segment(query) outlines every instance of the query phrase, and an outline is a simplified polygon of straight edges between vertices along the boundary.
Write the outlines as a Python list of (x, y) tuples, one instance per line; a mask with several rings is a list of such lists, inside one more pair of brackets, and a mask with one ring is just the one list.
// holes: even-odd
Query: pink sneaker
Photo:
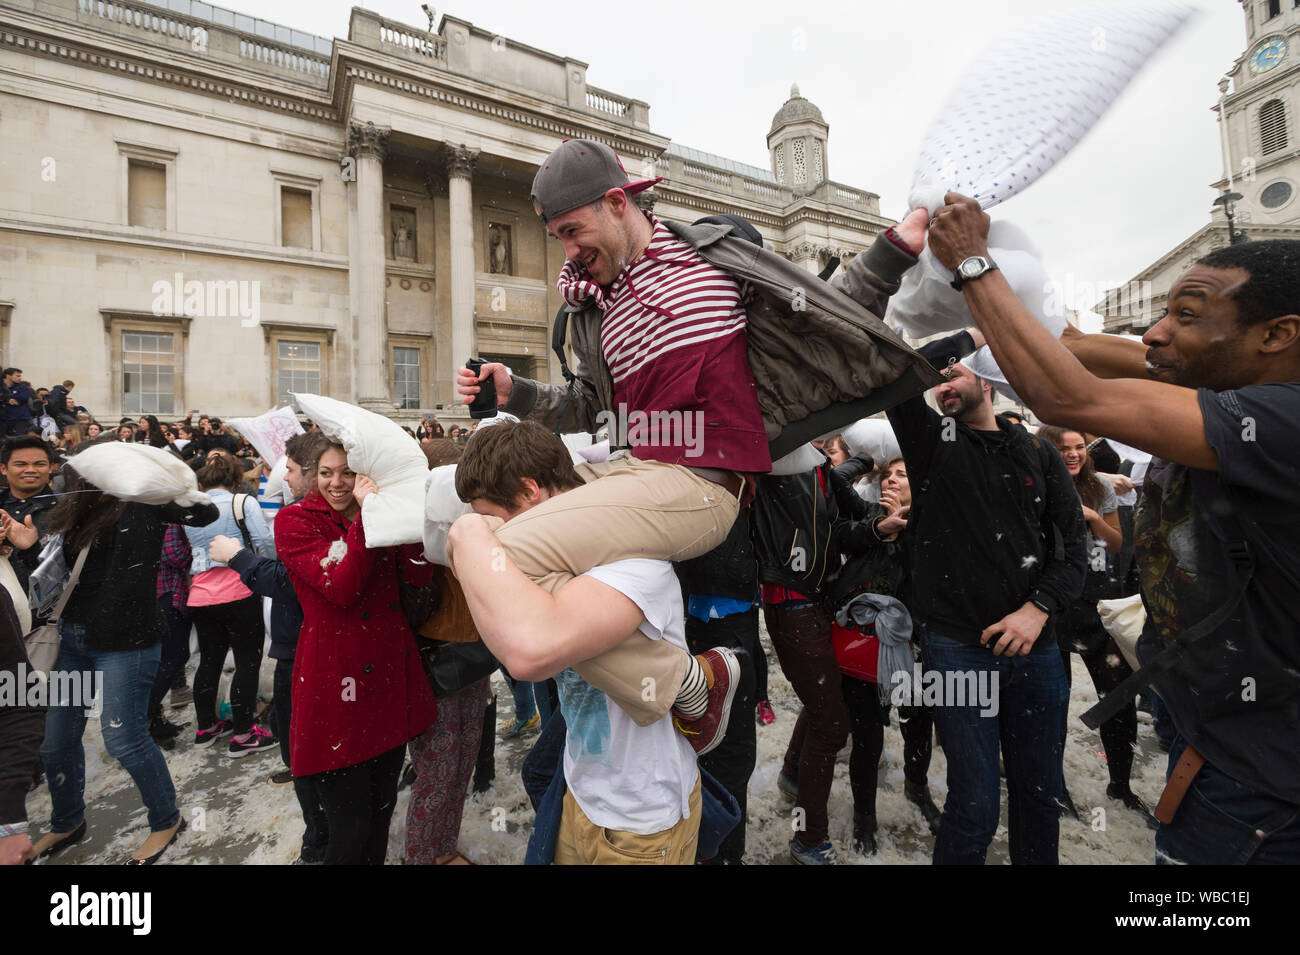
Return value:
[(761, 700), (757, 705), (757, 715), (758, 719), (762, 724), (769, 725), (775, 722), (775, 714), (769, 701), (765, 700)]
[(231, 740), (228, 748), (227, 755), (233, 758), (238, 758), (250, 753), (279, 747), (278, 740), (269, 732), (255, 723), (245, 737), (234, 736)]

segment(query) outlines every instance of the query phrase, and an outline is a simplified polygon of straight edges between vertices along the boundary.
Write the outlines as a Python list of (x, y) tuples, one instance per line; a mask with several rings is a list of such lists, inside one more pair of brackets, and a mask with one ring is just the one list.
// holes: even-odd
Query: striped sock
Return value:
[(706, 674), (699, 661), (695, 656), (691, 656), (678, 694), (674, 704), (674, 709), (679, 716), (688, 721), (696, 720), (704, 715), (708, 707), (709, 686)]

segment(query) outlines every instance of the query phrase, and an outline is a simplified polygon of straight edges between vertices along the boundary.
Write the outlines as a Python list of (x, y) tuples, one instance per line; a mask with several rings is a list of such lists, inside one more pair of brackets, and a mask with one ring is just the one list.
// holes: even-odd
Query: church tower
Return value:
[[(1300, 223), (1300, 145), (1297, 112), (1300, 107), (1300, 0), (1239, 0), (1245, 17), (1248, 46), (1220, 84), (1221, 99), (1217, 107), (1226, 165), (1224, 177), (1213, 185), (1221, 193), (1230, 189), (1244, 197), (1235, 206), (1247, 232), (1251, 223), (1268, 225)], [(1215, 208), (1214, 219), (1223, 220), (1222, 205)]]

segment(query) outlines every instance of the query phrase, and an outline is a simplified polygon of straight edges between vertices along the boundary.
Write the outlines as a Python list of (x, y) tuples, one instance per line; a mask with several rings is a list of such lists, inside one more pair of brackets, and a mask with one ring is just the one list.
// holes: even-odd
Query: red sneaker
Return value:
[(673, 721), (676, 729), (687, 738), (697, 756), (702, 756), (717, 747), (722, 741), (725, 735), (740, 675), (739, 661), (733, 650), (719, 646), (696, 657), (712, 676), (708, 697), (708, 707), (704, 715), (695, 720), (688, 721), (674, 713)]
[(768, 700), (761, 700), (757, 705), (757, 715), (758, 719), (762, 724), (769, 725), (775, 722), (775, 714)]

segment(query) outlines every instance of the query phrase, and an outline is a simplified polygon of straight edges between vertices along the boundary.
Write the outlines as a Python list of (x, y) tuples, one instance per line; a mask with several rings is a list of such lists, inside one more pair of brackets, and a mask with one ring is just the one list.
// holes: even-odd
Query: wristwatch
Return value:
[(962, 261), (957, 267), (954, 280), (950, 283), (953, 288), (960, 291), (965, 283), (978, 278), (990, 271), (999, 269), (997, 265), (989, 258), (982, 256), (971, 256)]
[(1052, 608), (1040, 598), (1031, 598), (1029, 602), (1038, 609), (1049, 616), (1052, 616)]

